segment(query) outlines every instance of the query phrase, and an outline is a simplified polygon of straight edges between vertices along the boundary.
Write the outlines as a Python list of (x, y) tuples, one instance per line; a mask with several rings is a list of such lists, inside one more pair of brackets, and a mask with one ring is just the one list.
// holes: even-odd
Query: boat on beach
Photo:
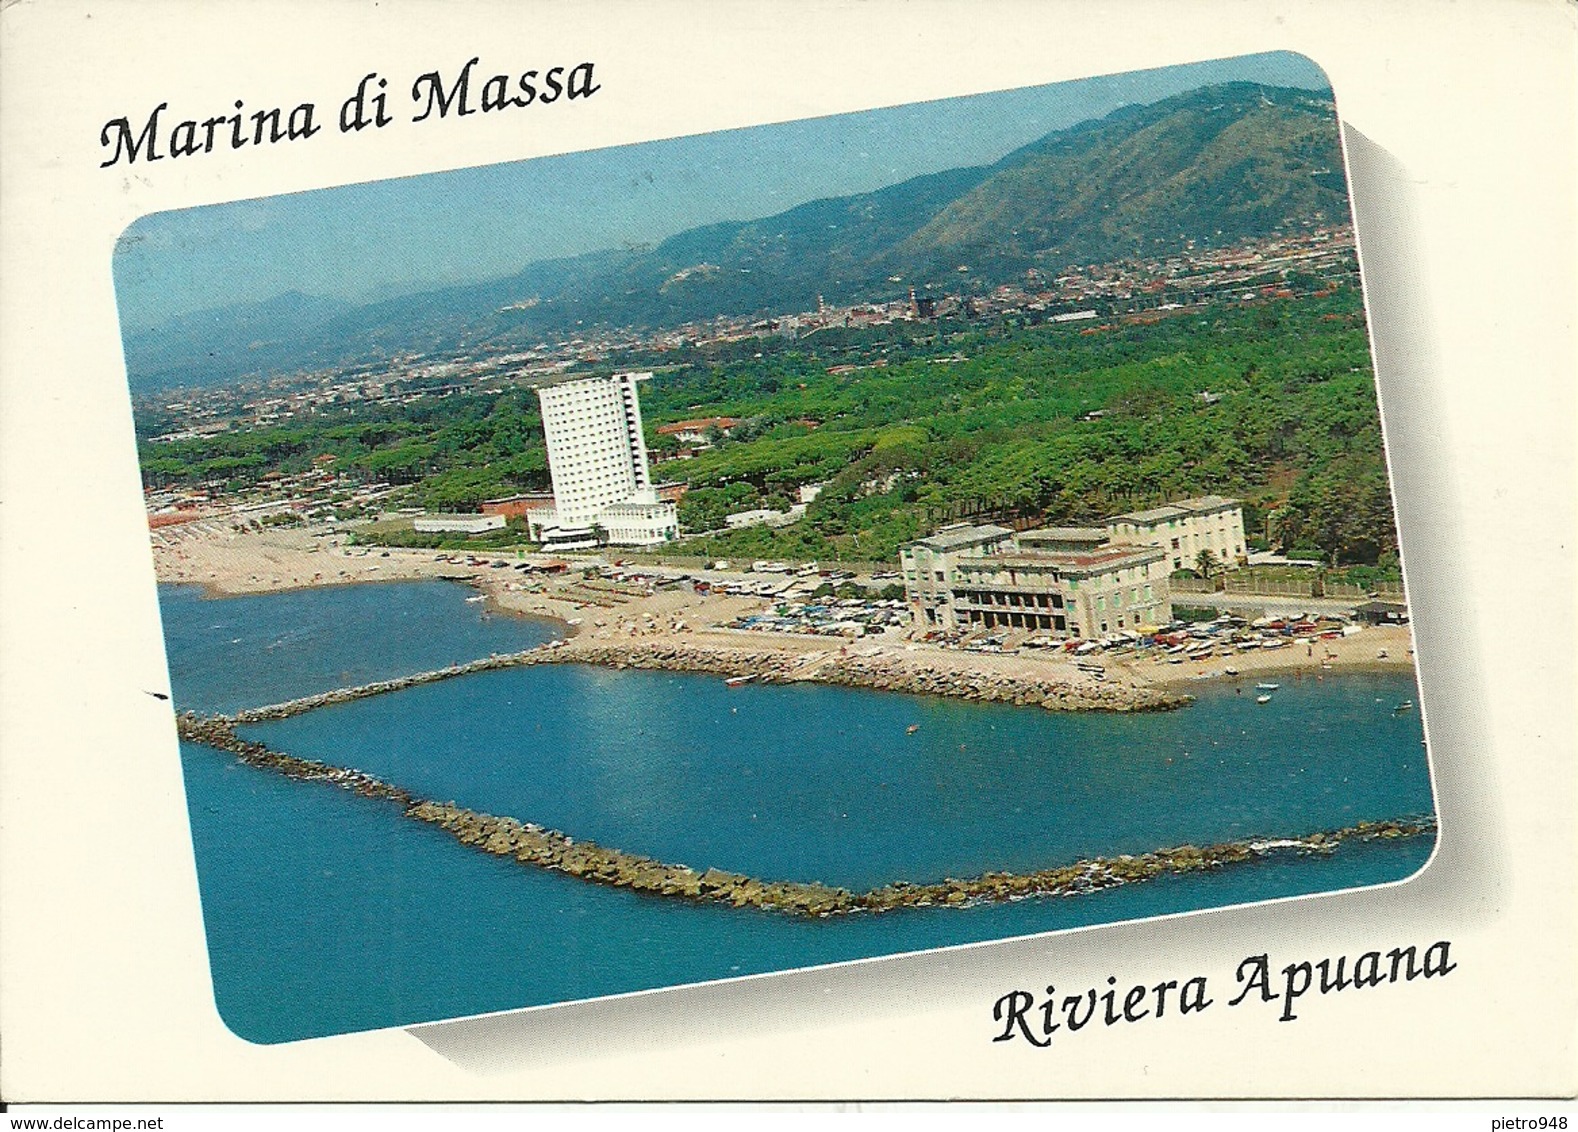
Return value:
[(756, 676), (753, 674), (729, 677), (724, 680), (725, 685), (730, 688), (739, 687), (754, 681)]

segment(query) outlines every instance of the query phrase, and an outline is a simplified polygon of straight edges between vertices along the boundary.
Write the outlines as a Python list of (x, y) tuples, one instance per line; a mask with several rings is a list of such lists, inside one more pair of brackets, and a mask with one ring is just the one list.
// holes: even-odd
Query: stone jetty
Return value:
[(808, 682), (1046, 708), (1052, 710), (1125, 712), (1171, 710), (1193, 702), (1190, 696), (1155, 687), (1129, 683), (1097, 682), (1073, 674), (1067, 678), (1032, 672), (953, 671), (936, 667), (893, 653), (832, 652), (807, 654), (776, 650), (669, 641), (609, 644), (578, 640), (551, 658), (557, 661), (587, 663), (619, 669), (655, 669), (754, 677), (756, 683)]
[(550, 663), (582, 663), (616, 669), (646, 669), (754, 677), (754, 683), (814, 683), (1039, 707), (1054, 710), (1127, 712), (1169, 710), (1188, 705), (1193, 697), (1156, 687), (1070, 678), (1062, 680), (1044, 674), (938, 670), (891, 655), (804, 653), (704, 644), (649, 642), (610, 645), (578, 641), (554, 641), (525, 651), (495, 655), (434, 670), (311, 695), (276, 704), (243, 710), (230, 717), (236, 723), (283, 719), (316, 709), (480, 672)]
[(363, 772), (296, 757), (238, 737), (233, 718), (178, 716), (180, 738), (233, 754), (247, 764), (298, 779), (323, 782), (367, 797), (395, 802), (409, 818), (437, 826), (474, 849), (597, 883), (652, 895), (811, 917), (886, 912), (915, 907), (954, 907), (1043, 896), (1075, 896), (1167, 875), (1222, 868), (1282, 853), (1332, 853), (1343, 840), (1412, 837), (1435, 831), (1434, 817), (1360, 822), (1345, 828), (1289, 838), (1244, 839), (1202, 847), (1188, 845), (1140, 854), (1095, 858), (1028, 873), (993, 872), (978, 877), (922, 883), (895, 882), (860, 894), (819, 882), (769, 881), (713, 868), (700, 870), (574, 839), (570, 835), (513, 818), (480, 813), (453, 804), (423, 800)]
[(389, 800), (408, 807), (416, 801), (409, 793), (358, 770), (338, 767), (318, 761), (304, 759), (271, 749), (264, 744), (242, 739), (236, 734), (233, 720), (223, 717), (202, 718), (189, 713), (178, 716), (178, 733), (181, 739), (209, 746), (232, 754), (246, 764), (300, 780), (325, 782), (367, 797)]
[(242, 710), (227, 718), (237, 723), (284, 719), (316, 709), (475, 673), (537, 664), (553, 657), (557, 641), (534, 649), (508, 654), (499, 654), (434, 670), (311, 695), (268, 706)]

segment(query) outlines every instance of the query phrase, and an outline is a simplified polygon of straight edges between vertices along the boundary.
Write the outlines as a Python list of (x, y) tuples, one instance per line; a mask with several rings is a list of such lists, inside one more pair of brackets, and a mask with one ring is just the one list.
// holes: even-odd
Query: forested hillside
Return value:
[(787, 314), (815, 308), (819, 295), (834, 303), (896, 299), (913, 287), (945, 293), (981, 293), (1035, 271), (1048, 278), (1064, 267), (1228, 245), (1302, 223), (1347, 223), (1348, 209), (1332, 101), (1307, 91), (1235, 83), (1207, 87), (1051, 133), (990, 166), (947, 170), (861, 194), (813, 201), (765, 218), (714, 224), (679, 233), (649, 249), (614, 249), (529, 265), (514, 276), (398, 297), (355, 307), (295, 296), (204, 312), (126, 339), (126, 358), (133, 389), (221, 384), (245, 374), (346, 364), (411, 352), (436, 353), (515, 348), (594, 327), (668, 327), (721, 315)]

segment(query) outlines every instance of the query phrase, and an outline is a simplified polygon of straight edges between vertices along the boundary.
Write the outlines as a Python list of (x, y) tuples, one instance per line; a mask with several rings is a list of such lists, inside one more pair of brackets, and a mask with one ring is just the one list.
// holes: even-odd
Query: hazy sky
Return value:
[(702, 223), (765, 217), (814, 199), (867, 191), (926, 173), (991, 162), (1047, 133), (1134, 103), (1148, 103), (1208, 83), (1242, 79), (1274, 85), (1326, 89), (1325, 74), (1301, 55), (1273, 53), (898, 107), (150, 215), (130, 226), (115, 254), (115, 277), (123, 330), (148, 329), (184, 313), (266, 298), (291, 290), (355, 300), (512, 274), (531, 261), (664, 238)]

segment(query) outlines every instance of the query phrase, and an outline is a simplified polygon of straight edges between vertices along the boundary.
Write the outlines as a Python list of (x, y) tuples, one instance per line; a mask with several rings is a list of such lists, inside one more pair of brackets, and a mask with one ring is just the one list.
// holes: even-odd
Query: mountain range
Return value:
[(508, 277), (357, 304), (296, 293), (185, 315), (154, 330), (125, 336), (125, 353), (132, 390), (222, 384), (243, 376), (366, 361), (399, 353), (529, 345), (577, 326), (665, 327), (721, 315), (778, 314), (813, 309), (819, 295), (834, 303), (892, 298), (928, 284), (953, 293), (1021, 280), (1030, 268), (1051, 274), (1069, 266), (1169, 254), (1187, 245), (1219, 246), (1270, 234), (1289, 222), (1346, 221), (1348, 205), (1332, 101), (1311, 91), (1235, 83), (1205, 87), (1055, 131), (989, 165), (946, 170), (864, 193), (809, 202), (767, 218), (711, 224), (679, 233), (652, 247), (612, 249), (530, 264)]

